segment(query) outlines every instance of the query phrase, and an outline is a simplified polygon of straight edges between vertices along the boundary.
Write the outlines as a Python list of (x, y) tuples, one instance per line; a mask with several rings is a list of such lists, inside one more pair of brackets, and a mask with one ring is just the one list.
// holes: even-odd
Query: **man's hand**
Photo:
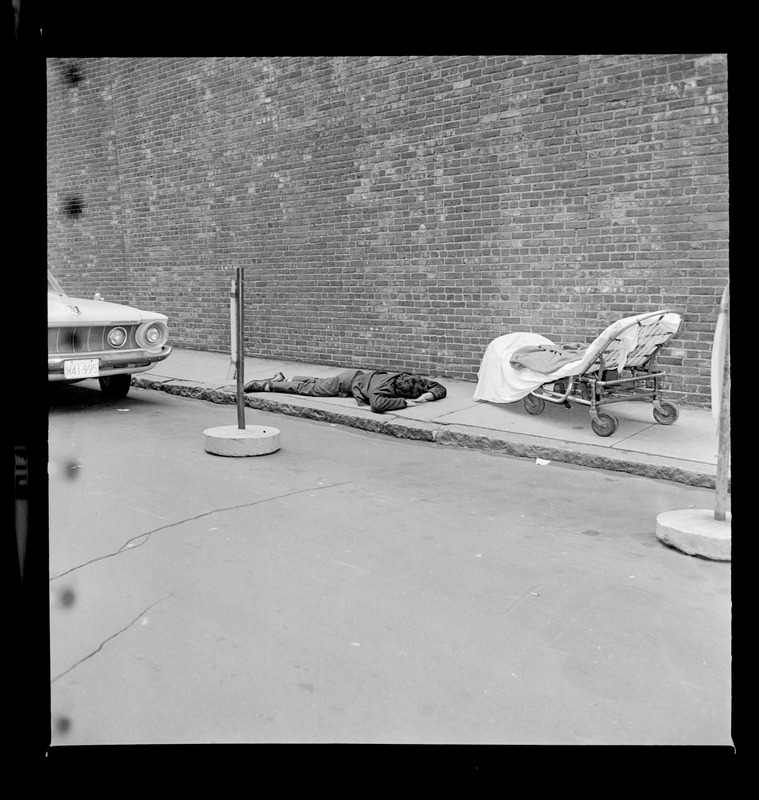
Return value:
[(416, 405), (433, 400), (434, 400), (434, 395), (430, 392), (426, 392), (418, 398), (414, 399), (406, 399), (407, 406)]

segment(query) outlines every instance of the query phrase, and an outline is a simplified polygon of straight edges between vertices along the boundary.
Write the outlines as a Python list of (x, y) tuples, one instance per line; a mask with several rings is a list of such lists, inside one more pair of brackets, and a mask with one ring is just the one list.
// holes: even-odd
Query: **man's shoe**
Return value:
[(253, 380), (244, 385), (244, 392), (253, 392), (270, 391), (270, 383), (276, 381), (282, 381), (286, 380), (284, 375), (282, 372), (278, 372), (277, 374), (270, 378), (262, 380)]

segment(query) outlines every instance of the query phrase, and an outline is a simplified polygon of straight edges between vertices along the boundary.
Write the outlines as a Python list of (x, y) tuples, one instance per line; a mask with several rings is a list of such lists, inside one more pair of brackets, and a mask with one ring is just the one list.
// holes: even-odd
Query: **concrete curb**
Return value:
[[(431, 442), (440, 445), (462, 447), (527, 459), (543, 459), (601, 470), (616, 471), (708, 489), (715, 489), (715, 472), (694, 470), (692, 463), (637, 453), (613, 451), (589, 445), (566, 444), (558, 447), (555, 441), (516, 433), (507, 433), (474, 427), (404, 419), (374, 414), (358, 407), (350, 413), (309, 405), (307, 398), (276, 395), (274, 399), (263, 394), (246, 395), (245, 404), (248, 408), (336, 424), (400, 438)], [(236, 389), (233, 384), (215, 387), (203, 386), (191, 381), (150, 377), (143, 373), (132, 376), (132, 386), (219, 404), (236, 404)]]

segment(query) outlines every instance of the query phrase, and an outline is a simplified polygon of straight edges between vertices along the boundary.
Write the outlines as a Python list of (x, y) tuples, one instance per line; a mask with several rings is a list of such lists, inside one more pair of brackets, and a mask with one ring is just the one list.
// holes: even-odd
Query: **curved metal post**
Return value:
[(723, 522), (726, 518), (727, 498), (730, 467), (730, 403), (731, 381), (730, 346), (729, 283), (723, 294), (720, 311), (724, 314), (725, 326), (724, 357), (718, 441), (718, 459), (715, 490), (715, 519)]
[(236, 394), (238, 429), (245, 430), (244, 398), (244, 300), (243, 267), (238, 267), (236, 271), (236, 303), (237, 307), (236, 320), (237, 325), (236, 338), (237, 343), (236, 350)]

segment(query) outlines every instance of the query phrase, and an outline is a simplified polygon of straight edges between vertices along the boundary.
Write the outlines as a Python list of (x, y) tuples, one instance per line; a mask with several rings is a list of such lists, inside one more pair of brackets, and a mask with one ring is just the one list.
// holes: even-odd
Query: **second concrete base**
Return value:
[(236, 457), (258, 456), (273, 453), (280, 449), (280, 431), (274, 427), (251, 426), (241, 429), (236, 426), (222, 426), (204, 430), (205, 450), (210, 453), (223, 456)]
[(731, 514), (727, 511), (725, 521), (715, 520), (713, 509), (687, 509), (660, 513), (657, 518), (656, 535), (663, 543), (676, 548), (687, 554), (699, 556), (713, 560), (731, 561)]

